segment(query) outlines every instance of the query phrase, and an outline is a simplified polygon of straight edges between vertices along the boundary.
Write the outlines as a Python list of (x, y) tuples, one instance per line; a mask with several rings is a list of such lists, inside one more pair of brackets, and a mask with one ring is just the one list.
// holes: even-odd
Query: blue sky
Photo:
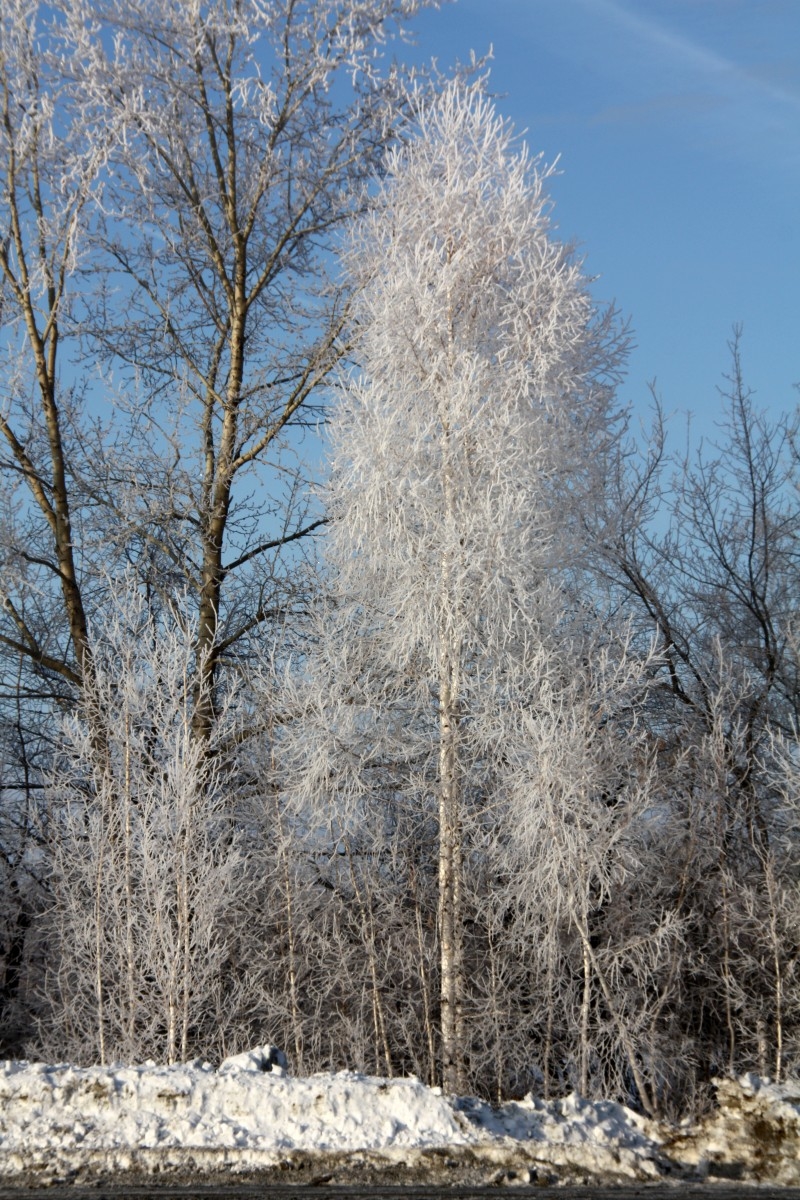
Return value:
[(721, 406), (717, 390), (730, 363), (726, 345), (735, 321), (744, 324), (743, 367), (758, 404), (774, 413), (796, 406), (800, 379), (800, 0), (457, 0), (417, 19), (418, 46), (410, 57), (437, 56), (442, 67), (493, 47), (491, 83), (500, 111), (524, 131), (531, 150), (559, 163), (561, 174), (551, 187), (560, 237), (578, 242), (599, 299), (614, 300), (631, 321), (636, 343), (622, 397), (645, 412), (648, 382), (654, 379), (668, 413), (692, 412), (695, 433), (711, 435)]

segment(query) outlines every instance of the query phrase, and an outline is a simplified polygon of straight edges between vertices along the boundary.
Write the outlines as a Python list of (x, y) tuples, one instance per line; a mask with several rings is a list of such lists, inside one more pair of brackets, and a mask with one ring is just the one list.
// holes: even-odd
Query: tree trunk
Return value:
[(444, 650), (441, 657), (439, 716), (439, 918), (441, 997), (442, 1081), (445, 1092), (460, 1095), (465, 1089), (463, 1030), (463, 955), (462, 949), (460, 807), (457, 753), (458, 718), (453, 685), (456, 672), (448, 654)]

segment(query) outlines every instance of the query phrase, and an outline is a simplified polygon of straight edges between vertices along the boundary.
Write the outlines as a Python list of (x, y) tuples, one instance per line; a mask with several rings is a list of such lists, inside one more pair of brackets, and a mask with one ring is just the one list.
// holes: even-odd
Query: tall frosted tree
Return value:
[[(332, 465), (328, 496), (327, 566), (331, 599), (319, 625), (319, 653), (308, 662), (297, 685), (305, 695), (305, 732), (294, 742), (297, 803), (323, 802), (343, 850), (350, 833), (373, 823), (376, 801), (385, 813), (381, 836), (396, 837), (403, 812), (416, 811), (436, 833), (439, 1076), (448, 1091), (465, 1090), (470, 1019), (466, 1009), (465, 854), (474, 862), (513, 809), (511, 793), (519, 790), (514, 748), (530, 742), (525, 725), (545, 708), (558, 726), (559, 698), (601, 639), (588, 605), (568, 596), (567, 579), (580, 568), (580, 512), (615, 444), (614, 384), (624, 357), (625, 340), (613, 313), (595, 308), (579, 263), (551, 234), (544, 185), (549, 172), (519, 144), (478, 86), (452, 85), (432, 104), (419, 105), (417, 135), (390, 153), (376, 203), (351, 242), (346, 264), (356, 288), (356, 369), (344, 378), (331, 421)], [(619, 679), (630, 699), (632, 672), (613, 670), (603, 700), (591, 706), (599, 730)]]

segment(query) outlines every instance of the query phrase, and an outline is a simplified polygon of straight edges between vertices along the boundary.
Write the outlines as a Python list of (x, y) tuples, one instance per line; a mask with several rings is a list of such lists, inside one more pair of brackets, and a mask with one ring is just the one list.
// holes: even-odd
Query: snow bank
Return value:
[(665, 1149), (670, 1156), (695, 1169), (698, 1175), (751, 1182), (766, 1182), (778, 1185), (800, 1186), (800, 1080), (782, 1084), (772, 1084), (751, 1073), (736, 1080), (716, 1080), (718, 1109), (693, 1128), (682, 1130), (665, 1140)]
[(559, 1179), (565, 1172), (568, 1177), (635, 1179), (655, 1179), (673, 1172), (673, 1165), (661, 1153), (659, 1135), (654, 1124), (620, 1104), (610, 1101), (590, 1101), (572, 1094), (565, 1098), (548, 1102), (529, 1096), (524, 1101), (492, 1106), (473, 1099), (454, 1100), (455, 1108), (466, 1115), (485, 1133), (525, 1148), (527, 1158), (532, 1162), (557, 1168)]
[(413, 1078), (388, 1080), (348, 1073), (292, 1078), (280, 1051), (268, 1045), (226, 1061), (218, 1070), (199, 1062), (170, 1067), (91, 1067), (7, 1062), (0, 1067), (0, 1179), (18, 1178), (28, 1184), (138, 1174), (207, 1178), (217, 1171), (274, 1179), (291, 1171), (291, 1180), (367, 1179), (367, 1170), (395, 1181), (455, 1177), (476, 1182), (572, 1179), (637, 1180), (658, 1178), (669, 1166), (645, 1120), (615, 1103), (592, 1103), (573, 1097), (547, 1104), (534, 1099), (495, 1107), (473, 1100), (451, 1100)]

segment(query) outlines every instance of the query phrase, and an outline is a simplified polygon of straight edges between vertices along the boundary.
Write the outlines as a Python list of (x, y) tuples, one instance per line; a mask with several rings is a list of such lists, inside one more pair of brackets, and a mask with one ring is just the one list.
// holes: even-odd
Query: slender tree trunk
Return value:
[(775, 1045), (774, 1070), (774, 1079), (776, 1083), (781, 1083), (783, 1071), (783, 1024), (784, 997), (783, 970), (781, 956), (781, 942), (778, 924), (777, 899), (777, 883), (769, 850), (766, 850), (764, 863), (769, 909), (769, 928), (773, 970), (773, 993), (775, 1012), (774, 1023)]
[[(457, 357), (455, 330), (455, 302), (447, 289), (447, 378), (439, 396), (441, 431), (445, 548), (441, 564), (441, 577), (438, 679), (439, 689), (439, 914), (441, 993), (442, 1078), (444, 1089), (453, 1095), (465, 1091), (462, 922), (461, 903), (461, 851), (460, 786), (458, 753), (461, 647), (457, 632), (461, 606), (455, 568), (458, 536), (457, 499), (449, 388), (453, 386), (456, 375)], [(449, 245), (447, 251), (448, 262), (455, 252), (454, 245)]]
[(95, 899), (94, 910), (95, 940), (94, 986), (95, 990), (97, 1019), (98, 1045), (101, 1067), (106, 1065), (104, 996), (103, 989), (103, 939), (102, 935), (105, 921), (103, 880), (105, 872), (105, 863), (103, 851), (103, 833), (97, 858), (94, 883)]
[(135, 1032), (136, 1018), (134, 938), (133, 924), (134, 904), (131, 859), (133, 833), (132, 824), (131, 725), (130, 714), (126, 709), (125, 718), (125, 772), (124, 819), (125, 823), (124, 840), (124, 884), (125, 908), (126, 971), (127, 1029), (128, 1053), (132, 1053), (135, 1043)]
[(548, 954), (547, 973), (547, 1011), (544, 1050), (543, 1054), (544, 1096), (545, 1101), (550, 1100), (550, 1085), (553, 1041), (554, 1007), (554, 972), (553, 956), (552, 948)]
[(730, 951), (731, 933), (729, 890), (725, 878), (723, 865), (721, 876), (722, 884), (721, 889), (722, 897), (723, 970), (724, 997), (727, 1033), (728, 1037), (728, 1072), (733, 1076), (735, 1067), (736, 1047), (736, 1034), (733, 1016), (732, 995), (733, 988)]
[(505, 1065), (504, 1050), (500, 1024), (500, 999), (501, 989), (498, 968), (498, 952), (494, 937), (490, 928), (488, 935), (488, 954), (490, 966), (490, 992), (492, 1008), (491, 1017), (494, 1043), (495, 1077), (495, 1097), (498, 1104), (502, 1102), (503, 1096), (503, 1080), (505, 1072)]
[[(24, 435), (18, 437), (4, 415), (0, 414), (0, 432), (5, 437), (17, 466), (50, 529), (52, 544), (77, 670), (46, 654), (21, 613), (8, 606), (21, 637), (20, 649), (36, 661), (82, 685), (89, 670), (88, 627), (75, 559), (71, 509), (62, 421), (57, 398), (59, 322), (72, 239), (69, 234), (57, 254), (45, 241), (46, 213), (42, 195), (40, 145), (43, 130), (34, 124), (32, 147), (22, 164), (18, 161), (10, 110), (12, 99), (8, 85), (4, 79), (2, 120), (9, 135), (5, 181), (9, 223), (8, 236), (0, 248), (0, 275), (19, 314), (23, 320), (34, 366), (49, 456), (50, 478), (43, 478), (41, 467), (29, 457)], [(27, 244), (20, 199), (27, 194), (38, 224), (37, 241)], [(34, 303), (37, 273), (45, 281), (46, 317), (40, 321)]]
[(177, 1027), (177, 1006), (175, 992), (174, 979), (173, 984), (170, 989), (167, 1000), (167, 1061), (168, 1065), (174, 1065), (177, 1060), (176, 1047), (177, 1037), (176, 1033)]
[[(178, 941), (177, 952), (179, 960), (177, 967), (178, 985), (176, 990), (178, 1005), (176, 1041), (180, 1048), (181, 1061), (185, 1061), (188, 1056), (188, 1038), (191, 996), (193, 988), (191, 952), (193, 915), (189, 897), (190, 882), (189, 841), (193, 834), (193, 823), (196, 815), (193, 809), (192, 798), (184, 795), (179, 799), (180, 810), (177, 816), (181, 825), (176, 865), (177, 883), (177, 923)], [(187, 729), (185, 736), (188, 742), (190, 735)]]
[(458, 764), (457, 757), (458, 718), (453, 690), (453, 670), (448, 654), (444, 651), (440, 665), (439, 737), (439, 917), (441, 996), (442, 1078), (444, 1090), (456, 1095), (464, 1090), (464, 1070), (461, 925), (462, 921), (460, 877), (461, 873)]
[(428, 1058), (428, 1067), (427, 1076), (430, 1087), (436, 1083), (436, 1055), (432, 1016), (432, 1003), (430, 983), (425, 965), (425, 942), (423, 934), (423, 924), (418, 892), (415, 886), (414, 894), (415, 916), (419, 962), (420, 981), (422, 990), (423, 1018), (424, 1028)]
[(655, 1116), (655, 1101), (640, 1069), (635, 1049), (628, 1032), (624, 1019), (619, 1015), (615, 998), (591, 946), (587, 929), (582, 922), (577, 920), (573, 908), (573, 921), (578, 928), (584, 951), (584, 957), (597, 981), (610, 1014), (617, 1028), (620, 1041), (628, 1062), (641, 1104), (649, 1116)]
[(589, 952), (588, 925), (588, 917), (584, 899), (582, 903), (581, 922), (582, 963), (583, 973), (583, 989), (580, 1013), (580, 1091), (582, 1096), (588, 1096), (589, 1092), (589, 1017), (590, 1013), (592, 973)]
[[(303, 1071), (303, 1037), (298, 994), (296, 935), (291, 875), (289, 864), (289, 854), (284, 834), (282, 817), (280, 809), (278, 786), (274, 783), (273, 790), (276, 823), (285, 897), (288, 955), (288, 978), (291, 1016), (295, 1058), (294, 1069), (300, 1075)], [(274, 781), (276, 776), (275, 754), (273, 747), (270, 756), (270, 764)], [(274, 731), (270, 727), (270, 741), (274, 744)]]

